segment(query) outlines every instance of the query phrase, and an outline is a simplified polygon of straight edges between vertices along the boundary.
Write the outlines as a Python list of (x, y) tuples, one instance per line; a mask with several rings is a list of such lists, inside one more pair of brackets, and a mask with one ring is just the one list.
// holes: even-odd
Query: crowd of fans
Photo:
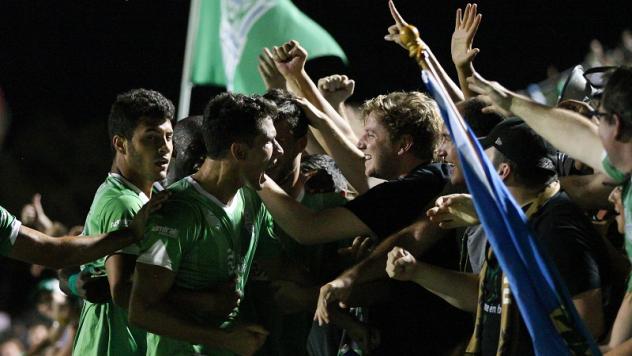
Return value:
[[(478, 218), (455, 147), (433, 99), (421, 92), (393, 92), (372, 98), (356, 109), (346, 103), (357, 85), (351, 77), (336, 74), (314, 81), (304, 69), (309, 54), (295, 40), (261, 52), (258, 72), (269, 90), (263, 95), (224, 93), (211, 98), (203, 114), (175, 121), (173, 104), (156, 90), (136, 89), (120, 94), (112, 106), (107, 125), (114, 158), (106, 181), (97, 189), (84, 226), (68, 227), (49, 219), (37, 194), (17, 218), (0, 206), (0, 254), (31, 263), (32, 292), (25, 313), (0, 312), (0, 355), (253, 355), (526, 355), (534, 353), (532, 338), (513, 299), (512, 289)], [(623, 32), (621, 47), (607, 53), (595, 42), (583, 66), (528, 91), (535, 101), (482, 78), (473, 65), (479, 50), (472, 45), (482, 18), (476, 5), (457, 10), (450, 52), (459, 78), (453, 82), (425, 42), (411, 41), (411, 28), (389, 1), (394, 23), (384, 38), (401, 46), (440, 82), (479, 141), (508, 191), (523, 209), (534, 236), (559, 273), (587, 330), (608, 355), (632, 354), (632, 283), (629, 279), (632, 242), (629, 181), (632, 170), (632, 34)], [(586, 354), (589, 346), (573, 329), (560, 331), (571, 353)]]

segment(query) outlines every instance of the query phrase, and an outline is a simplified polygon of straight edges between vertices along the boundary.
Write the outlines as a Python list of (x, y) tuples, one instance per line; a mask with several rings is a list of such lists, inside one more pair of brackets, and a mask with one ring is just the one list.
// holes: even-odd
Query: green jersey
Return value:
[[(632, 263), (632, 193), (630, 177), (616, 169), (606, 155), (602, 161), (602, 165), (607, 175), (619, 183), (623, 183), (623, 188), (621, 197), (624, 208), (623, 215), (624, 213), (625, 229), (625, 248), (628, 256)], [(632, 293), (632, 278), (628, 277), (627, 293)]]
[(0, 255), (5, 256), (9, 255), (18, 235), (21, 223), (16, 217), (12, 215), (2, 207), (0, 205)]
[[(236, 288), (238, 293), (243, 293), (257, 245), (260, 239), (274, 238), (272, 218), (254, 191), (248, 188), (241, 188), (227, 206), (207, 192), (191, 177), (186, 177), (168, 188), (173, 193), (160, 210), (151, 215), (148, 222), (141, 252), (137, 262), (158, 266), (171, 270), (176, 274), (174, 282), (174, 286), (194, 290), (205, 290), (236, 278)], [(212, 349), (162, 336), (150, 334), (147, 347), (147, 355), (189, 355), (199, 353), (216, 355), (231, 354), (225, 350)], [(221, 319), (193, 310), (180, 309), (183, 316), (209, 327), (228, 327), (239, 315), (239, 306), (227, 318)]]
[[(129, 326), (127, 312), (110, 301), (102, 304), (94, 304), (84, 300), (73, 350), (73, 355), (145, 355), (147, 332)], [(130, 182), (118, 174), (110, 173), (103, 184), (98, 188), (85, 222), (83, 235), (87, 236), (111, 232), (127, 226), (132, 220), (134, 216), (148, 200), (147, 196)], [(87, 268), (104, 271), (106, 256), (81, 267)], [(132, 245), (119, 252), (138, 255), (139, 245)]]

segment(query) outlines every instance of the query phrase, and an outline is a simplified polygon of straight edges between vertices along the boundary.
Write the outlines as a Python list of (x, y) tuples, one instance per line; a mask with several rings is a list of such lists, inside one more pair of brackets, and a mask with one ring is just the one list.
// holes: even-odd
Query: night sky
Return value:
[[(106, 128), (106, 120), (109, 108), (117, 93), (139, 86), (158, 90), (177, 103), (188, 13), (188, 1), (36, 1), (0, 0), (0, 84), (12, 113), (12, 125), (0, 156), (0, 203), (16, 214), (34, 192), (43, 192), (43, 201), (51, 216), (71, 224), (82, 223), (95, 190), (105, 176), (111, 163)], [(565, 69), (583, 60), (590, 40), (597, 37), (607, 47), (616, 46), (621, 30), (632, 27), (629, 2), (603, 0), (589, 5), (572, 1), (532, 2), (512, 1), (479, 1), (479, 10), (484, 17), (474, 44), (482, 50), (476, 60), (477, 70), (515, 90), (544, 79), (549, 65)], [(401, 48), (383, 40), (386, 29), (392, 23), (386, 1), (356, 1), (294, 0), (296, 5), (330, 32), (346, 52), (351, 63), (347, 69), (335, 61), (321, 61), (306, 68), (320, 74), (341, 70), (357, 81), (357, 90), (352, 100), (360, 101), (391, 90), (420, 88), (419, 71)], [(419, 28), (422, 36), (451, 75), (455, 77), (450, 58), (449, 48), (455, 9), (465, 1), (423, 1), (399, 0), (397, 5), (405, 19)], [(195, 91), (194, 109), (201, 107), (218, 88), (203, 88)]]

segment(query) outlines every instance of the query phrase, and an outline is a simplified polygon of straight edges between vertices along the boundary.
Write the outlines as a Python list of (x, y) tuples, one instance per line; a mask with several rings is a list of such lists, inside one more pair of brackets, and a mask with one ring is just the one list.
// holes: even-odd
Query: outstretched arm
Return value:
[[(447, 91), (454, 102), (459, 102), (464, 100), (463, 94), (457, 85), (447, 74), (439, 62), (436, 58), (428, 45), (422, 41), (423, 52), (421, 56), (417, 58), (419, 60), (419, 64), (425, 69), (433, 73), (439, 80)], [(384, 38), (385, 40), (394, 42), (407, 49), (403, 44), (401, 40), (401, 34), (404, 28), (410, 25), (401, 16), (392, 1), (389, 1), (389, 8), (395, 24), (390, 26), (388, 29), (388, 33)]]
[(24, 226), (20, 227), (9, 257), (31, 263), (43, 265), (58, 269), (68, 266), (77, 266), (97, 259), (141, 240), (144, 233), (144, 226), (148, 216), (152, 212), (159, 209), (163, 201), (169, 196), (166, 192), (155, 196), (137, 214), (131, 226), (117, 231), (90, 237), (80, 236), (70, 236), (55, 238)]
[(434, 266), (423, 262), (419, 262), (407, 251), (399, 247), (395, 247), (388, 255), (388, 260), (386, 266), (386, 270), (390, 277), (398, 280), (407, 281), (412, 281), (422, 286), (445, 300), (452, 305), (464, 311), (475, 312), (477, 307), (479, 278), (477, 274), (458, 272)]
[(284, 231), (301, 244), (319, 244), (362, 235), (370, 235), (374, 233), (359, 218), (346, 208), (340, 207), (326, 209), (316, 212), (304, 206), (288, 195), (271, 179), (267, 177), (261, 189), (257, 192), (270, 212), (274, 220)]
[(597, 126), (577, 113), (567, 110), (545, 106), (508, 90), (496, 82), (491, 82), (484, 79), (476, 73), (467, 79), (469, 87), (472, 91), (480, 95), (482, 99), (493, 105), (482, 110), (487, 111), (494, 110), (509, 116), (513, 115), (518, 116), (522, 119), (536, 132), (558, 149), (585, 163), (597, 171), (605, 173), (602, 163), (604, 149), (600, 140)]
[(466, 79), (472, 75), (474, 71), (472, 62), (480, 50), (477, 48), (472, 48), (472, 43), (481, 21), (482, 15), (477, 13), (477, 4), (467, 4), (464, 10), (458, 9), (456, 13), (455, 28), (452, 36), (451, 47), (452, 60), (457, 71), (460, 87), (466, 99), (475, 96), (475, 93), (471, 92), (468, 87)]
[(421, 255), (437, 241), (448, 233), (441, 229), (435, 224), (430, 223), (427, 218), (423, 218), (418, 221), (396, 233), (379, 243), (369, 256), (343, 273), (337, 278), (321, 287), (314, 320), (318, 320), (320, 324), (329, 322), (329, 312), (330, 304), (336, 302), (346, 305), (355, 303), (357, 289), (365, 284), (386, 278), (387, 274), (384, 268), (387, 261), (387, 254), (396, 246), (402, 246), (416, 255)]

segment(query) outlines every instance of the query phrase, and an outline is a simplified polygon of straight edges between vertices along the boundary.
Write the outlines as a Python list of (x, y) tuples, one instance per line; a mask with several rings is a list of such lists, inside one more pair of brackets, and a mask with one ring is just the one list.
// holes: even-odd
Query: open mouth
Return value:
[(154, 162), (155, 165), (161, 167), (161, 168), (165, 168), (168, 167), (169, 161), (168, 159), (159, 159)]
[(370, 154), (365, 154), (364, 157), (365, 161), (367, 161), (373, 158), (372, 157)]

